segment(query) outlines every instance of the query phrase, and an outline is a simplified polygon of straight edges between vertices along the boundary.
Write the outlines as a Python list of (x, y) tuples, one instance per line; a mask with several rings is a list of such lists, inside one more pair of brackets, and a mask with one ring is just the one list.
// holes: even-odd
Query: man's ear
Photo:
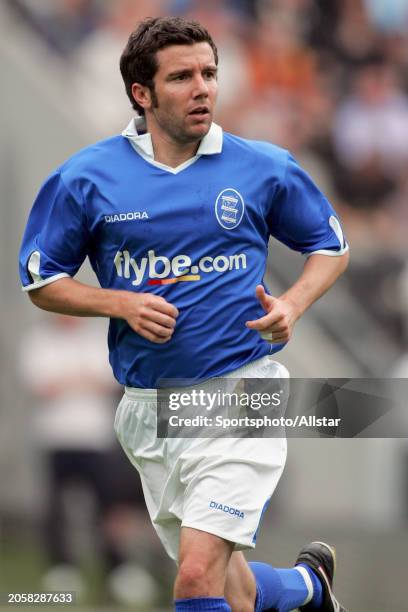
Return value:
[(132, 83), (132, 94), (135, 101), (144, 109), (150, 109), (152, 105), (152, 99), (151, 92), (149, 88), (138, 83)]

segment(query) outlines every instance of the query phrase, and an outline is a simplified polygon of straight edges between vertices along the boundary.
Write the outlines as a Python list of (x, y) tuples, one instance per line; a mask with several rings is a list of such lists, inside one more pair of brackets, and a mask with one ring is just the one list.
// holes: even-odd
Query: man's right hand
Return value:
[(166, 301), (163, 297), (147, 293), (135, 293), (127, 292), (122, 295), (122, 305), (123, 313), (122, 318), (124, 318), (132, 329), (141, 336), (152, 342), (161, 344), (169, 341), (173, 334), (179, 312), (175, 306)]
[(29, 292), (29, 297), (35, 305), (45, 310), (75, 316), (103, 316), (124, 319), (134, 331), (151, 342), (162, 344), (170, 340), (174, 332), (176, 322), (179, 312), (175, 306), (166, 301), (163, 297), (148, 293), (135, 293), (130, 291), (109, 289), (95, 288), (68, 277), (61, 279)]

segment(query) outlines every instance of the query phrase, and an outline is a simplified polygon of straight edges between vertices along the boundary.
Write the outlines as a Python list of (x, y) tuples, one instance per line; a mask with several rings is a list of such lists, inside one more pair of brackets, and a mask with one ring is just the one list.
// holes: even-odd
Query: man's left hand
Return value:
[(266, 313), (264, 316), (256, 320), (246, 322), (246, 327), (259, 331), (264, 339), (274, 343), (284, 343), (288, 342), (292, 334), (294, 326), (300, 315), (295, 305), (291, 302), (281, 298), (276, 298), (266, 293), (262, 285), (256, 286), (256, 295)]

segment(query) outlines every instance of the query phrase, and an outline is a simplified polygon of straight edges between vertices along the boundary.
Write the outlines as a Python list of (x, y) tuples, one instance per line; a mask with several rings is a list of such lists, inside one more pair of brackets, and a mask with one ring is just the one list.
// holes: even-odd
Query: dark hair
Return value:
[(156, 55), (157, 51), (171, 45), (190, 45), (206, 41), (212, 48), (216, 64), (218, 64), (218, 56), (217, 49), (209, 33), (200, 23), (177, 17), (158, 17), (144, 19), (131, 34), (120, 59), (120, 68), (128, 96), (134, 109), (140, 114), (144, 115), (144, 110), (134, 99), (132, 93), (132, 85), (136, 82), (148, 87), (154, 94), (154, 84), (153, 80), (158, 68)]

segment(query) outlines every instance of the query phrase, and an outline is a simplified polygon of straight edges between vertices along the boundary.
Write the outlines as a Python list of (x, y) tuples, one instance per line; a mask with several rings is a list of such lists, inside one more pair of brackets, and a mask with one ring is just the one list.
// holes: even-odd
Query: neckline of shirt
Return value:
[(126, 138), (130, 143), (135, 151), (149, 163), (173, 174), (177, 174), (195, 162), (203, 155), (211, 155), (221, 153), (222, 149), (223, 132), (220, 126), (213, 122), (208, 133), (202, 139), (198, 149), (196, 155), (174, 168), (155, 160), (151, 134), (145, 131), (146, 127), (144, 117), (136, 116), (130, 122), (121, 135)]

